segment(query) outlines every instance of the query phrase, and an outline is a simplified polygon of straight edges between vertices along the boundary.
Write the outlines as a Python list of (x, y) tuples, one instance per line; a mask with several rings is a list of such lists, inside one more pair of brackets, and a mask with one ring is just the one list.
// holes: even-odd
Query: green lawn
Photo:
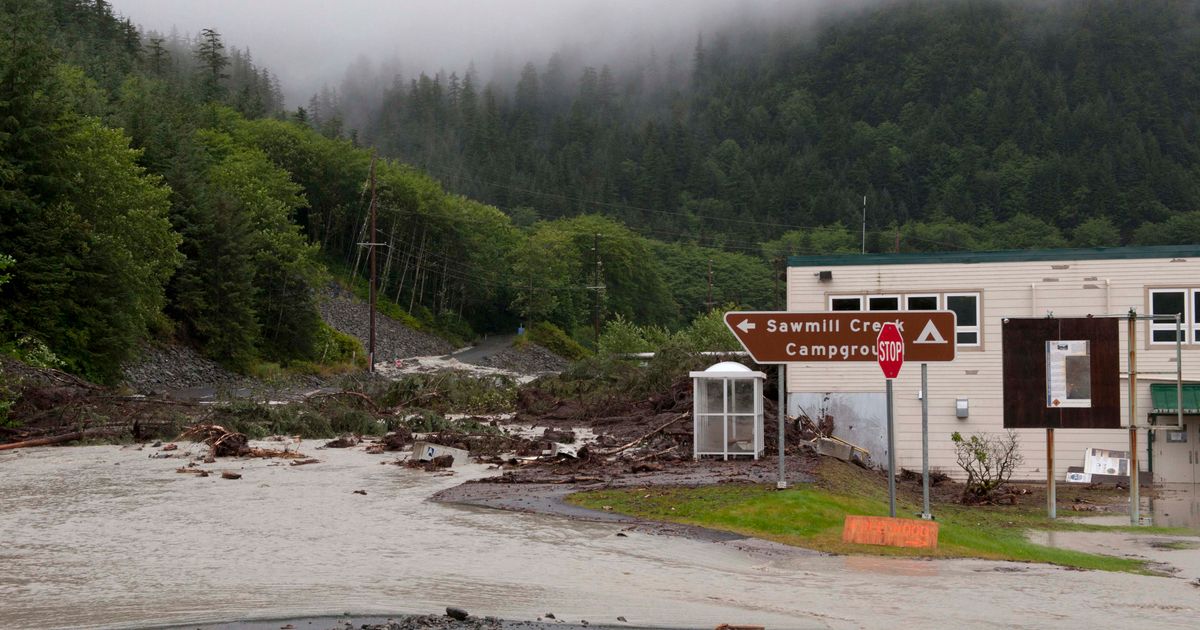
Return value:
[[(934, 550), (847, 544), (840, 540), (845, 515), (888, 516), (886, 488), (881, 493), (872, 479), (838, 470), (833, 483), (806, 484), (779, 492), (769, 485), (727, 484), (699, 487), (650, 487), (577, 493), (566, 499), (572, 504), (594, 509), (609, 510), (646, 519), (683, 523), (733, 532), (826, 552), (925, 557), (964, 557), (1048, 563), (1079, 568), (1147, 573), (1146, 565), (1139, 560), (1069, 551), (1033, 544), (1025, 538), (1026, 529), (1127, 531), (1135, 528), (1087, 525), (1048, 520), (1033, 506), (1006, 506), (972, 507), (944, 504), (933, 509), (940, 525), (938, 549)], [(896, 512), (902, 516), (919, 512), (917, 505), (900, 500)], [(1180, 534), (1189, 532), (1159, 528), (1136, 528), (1138, 532)]]

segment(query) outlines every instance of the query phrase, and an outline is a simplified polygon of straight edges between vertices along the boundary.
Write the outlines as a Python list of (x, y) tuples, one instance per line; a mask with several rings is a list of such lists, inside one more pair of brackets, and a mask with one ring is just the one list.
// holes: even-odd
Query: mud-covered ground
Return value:
[[(407, 620), (458, 606), (480, 620), (488, 616), (520, 622), (552, 621), (552, 626), (713, 628), (722, 623), (763, 625), (772, 628), (977, 627), (1033, 628), (1102, 626), (1120, 618), (1136, 618), (1139, 627), (1192, 628), (1200, 607), (1189, 574), (1174, 578), (1066, 570), (1052, 566), (972, 560), (927, 560), (823, 555), (758, 540), (658, 535), (627, 523), (587, 521), (529, 512), (508, 512), (427, 500), (432, 494), (499, 472), (477, 462), (432, 473), (389, 464), (397, 455), (357, 448), (323, 448), (323, 442), (306, 441), (285, 447), (320, 461), (296, 466), (289, 459), (225, 458), (195, 465), (210, 475), (176, 472), (206, 455), (206, 445), (56, 447), (0, 452), (0, 531), (6, 532), (0, 558), (0, 628), (143, 628), (159, 624), (203, 629), (236, 619), (282, 624), (247, 628), (337, 628), (345, 611), (355, 625)], [(1196, 550), (1163, 546), (1162, 554), (1194, 554)], [(515, 489), (523, 484), (470, 484), (481, 487)], [(279, 449), (280, 442), (253, 443), (255, 447)], [(241, 475), (236, 480), (221, 477), (223, 469)]]
[(567, 623), (550, 619), (531, 621), (520, 621), (504, 620), (493, 617), (481, 617), (470, 616), (464, 619), (457, 619), (446, 614), (380, 616), (344, 615), (338, 616), (289, 618), (255, 621), (242, 621), (225, 623), (175, 626), (164, 627), (159, 630), (277, 630), (281, 629), (288, 630), (584, 630), (611, 630), (617, 628), (624, 630), (637, 630), (637, 626), (617, 622), (621, 625), (606, 625), (587, 623)]

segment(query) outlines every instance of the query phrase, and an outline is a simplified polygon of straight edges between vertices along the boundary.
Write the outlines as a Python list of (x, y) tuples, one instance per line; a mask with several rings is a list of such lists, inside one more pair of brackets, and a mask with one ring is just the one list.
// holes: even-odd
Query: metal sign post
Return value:
[(1055, 467), (1054, 458), (1054, 429), (1047, 427), (1047, 516), (1051, 519), (1056, 519), (1056, 481), (1054, 471)]
[(905, 344), (895, 323), (887, 323), (882, 326), (876, 341), (876, 352), (879, 365), (886, 379), (888, 466), (889, 514), (893, 519), (896, 515), (895, 466), (894, 412), (893, 382), (903, 365)]
[(921, 366), (921, 388), (922, 410), (922, 465), (923, 487), (923, 511), (921, 515), (923, 519), (929, 520), (933, 518), (930, 511), (929, 472), (928, 427), (928, 364), (923, 362)]
[(785, 374), (785, 365), (781, 363), (778, 367), (778, 436), (778, 472), (779, 478), (777, 482), (777, 489), (787, 489), (785, 466), (785, 389), (786, 385)]
[[(1129, 472), (1130, 486), (1130, 504), (1129, 511), (1131, 525), (1136, 526), (1140, 525), (1140, 505), (1137, 450), (1137, 422), (1136, 381), (1137, 377), (1136, 356), (1137, 317), (1136, 310), (1131, 308), (1128, 314), (1128, 336), (1129, 342), (1128, 359), (1129, 391), (1128, 395), (1129, 407), (1129, 452), (1130, 468)], [(1178, 402), (1182, 407), (1182, 398)]]

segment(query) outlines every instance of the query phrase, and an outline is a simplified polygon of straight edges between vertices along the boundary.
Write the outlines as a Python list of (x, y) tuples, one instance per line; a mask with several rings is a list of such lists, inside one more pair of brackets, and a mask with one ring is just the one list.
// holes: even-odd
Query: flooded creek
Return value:
[(131, 627), (322, 614), (432, 613), (454, 604), (477, 614), (529, 620), (553, 611), (560, 620), (615, 624), (619, 614), (631, 624), (710, 628), (720, 623), (757, 623), (773, 628), (836, 628), (932, 626), (1071, 627), (1134, 615), (1154, 627), (1192, 627), (1200, 606), (1200, 591), (1181, 579), (1066, 571), (1051, 567), (970, 560), (944, 561), (822, 556), (758, 541), (711, 542), (622, 531), (622, 526), (427, 502), (431, 493), (492, 472), (479, 464), (458, 468), (452, 477), (379, 464), (392, 458), (351, 449), (316, 450), (313, 442), (301, 449), (323, 463), (296, 467), (274, 460), (224, 460), (204, 468), (241, 472), (240, 481), (175, 473), (187, 459), (150, 459), (156, 449), (110, 446), (33, 449), (0, 453), (0, 628)]

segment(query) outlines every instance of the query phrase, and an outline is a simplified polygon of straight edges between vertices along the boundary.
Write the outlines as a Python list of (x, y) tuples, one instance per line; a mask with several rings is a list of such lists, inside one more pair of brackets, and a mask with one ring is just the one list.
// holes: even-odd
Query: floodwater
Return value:
[[(1190, 484), (1165, 484), (1156, 486), (1153, 492), (1143, 492), (1140, 496), (1139, 524), (1144, 525), (1188, 529), (1200, 533), (1200, 485)], [(1073, 521), (1087, 524), (1127, 526), (1131, 524), (1128, 512), (1128, 500), (1117, 512), (1092, 516), (1066, 517)]]
[(1038, 628), (1110, 625), (1114, 619), (1137, 619), (1140, 626), (1193, 628), (1200, 606), (1197, 590), (1186, 579), (1068, 571), (1046, 566), (967, 560), (948, 561), (822, 556), (755, 541), (712, 542), (621, 531), (622, 526), (431, 503), (425, 499), (433, 492), (491, 472), (479, 464), (461, 468), (451, 477), (380, 464), (392, 458), (351, 449), (317, 450), (308, 442), (302, 449), (323, 463), (296, 467), (270, 460), (229, 460), (205, 468), (238, 470), (244, 478), (232, 480), (175, 473), (186, 459), (150, 459), (155, 449), (109, 446), (32, 449), (0, 453), (0, 628), (93, 627), (117, 628), (330, 614), (433, 613), (453, 604), (477, 614), (529, 620), (551, 611), (561, 620), (616, 624), (619, 614), (635, 625), (711, 628), (720, 623), (761, 624), (771, 628), (1018, 627)]

